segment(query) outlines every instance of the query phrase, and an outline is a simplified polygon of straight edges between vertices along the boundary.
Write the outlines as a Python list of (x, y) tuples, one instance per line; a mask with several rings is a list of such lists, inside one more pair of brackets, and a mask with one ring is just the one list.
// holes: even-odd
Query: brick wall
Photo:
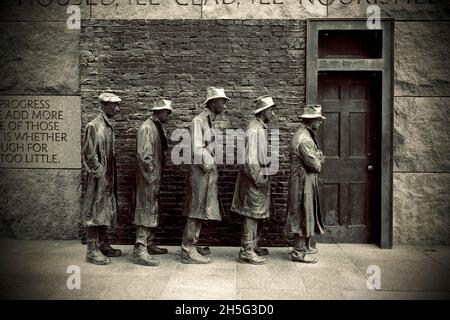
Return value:
[[(287, 148), (291, 135), (299, 123), (296, 113), (305, 100), (305, 21), (291, 20), (84, 20), (82, 26), (80, 41), (80, 77), (82, 104), (82, 129), (94, 116), (98, 107), (96, 98), (101, 91), (110, 88), (118, 91), (124, 102), (115, 123), (115, 146), (118, 168), (119, 227), (111, 235), (118, 242), (130, 242), (134, 237), (134, 228), (131, 224), (130, 200), (134, 184), (135, 138), (136, 130), (147, 116), (146, 107), (151, 106), (155, 97), (163, 96), (172, 98), (176, 111), (166, 128), (169, 136), (175, 128), (188, 127), (193, 117), (201, 111), (207, 85), (223, 86), (232, 99), (228, 104), (227, 114), (220, 118), (219, 124), (221, 128), (244, 128), (252, 115), (251, 101), (261, 94), (271, 94), (276, 100), (278, 117), (269, 127), (280, 129), (280, 171), (272, 180), (272, 190), (276, 215), (261, 224), (262, 245), (285, 245), (284, 226), (289, 165)], [(186, 165), (176, 166), (168, 159), (161, 191), (161, 218), (157, 236), (163, 244), (179, 244), (185, 220), (181, 213), (186, 189), (187, 169)], [(202, 243), (214, 245), (238, 245), (241, 231), (240, 217), (230, 211), (237, 170), (237, 165), (220, 165), (219, 170), (219, 191), (226, 213), (221, 222), (209, 222), (203, 229), (201, 239)]]

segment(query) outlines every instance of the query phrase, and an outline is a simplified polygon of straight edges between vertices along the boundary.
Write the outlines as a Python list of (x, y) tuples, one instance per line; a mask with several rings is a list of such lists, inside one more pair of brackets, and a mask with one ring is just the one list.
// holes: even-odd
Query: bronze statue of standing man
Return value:
[(254, 112), (255, 118), (250, 121), (247, 127), (245, 141), (245, 164), (239, 169), (231, 210), (243, 216), (244, 218), (243, 232), (239, 257), (241, 262), (259, 265), (264, 264), (268, 261), (264, 256), (268, 255), (268, 250), (259, 247), (257, 243), (258, 226), (259, 220), (270, 217), (271, 207), (270, 177), (264, 169), (270, 167), (270, 162), (267, 156), (267, 123), (273, 119), (274, 115), (272, 108), (276, 107), (271, 96), (263, 96), (255, 99), (256, 109)]
[(320, 126), (323, 118), (320, 105), (306, 105), (301, 116), (303, 123), (291, 139), (290, 150), (290, 175), (289, 179), (287, 212), (286, 231), (293, 234), (293, 249), (291, 253), (291, 257), (292, 261), (308, 263), (317, 263), (318, 260), (312, 255), (318, 251), (312, 240), (313, 235), (324, 233), (324, 227), (320, 208), (318, 176), (325, 160), (322, 152), (319, 148), (316, 138), (316, 132)]
[(134, 223), (137, 227), (136, 234), (136, 240), (133, 255), (133, 263), (148, 266), (155, 266), (159, 265), (159, 260), (153, 258), (151, 254), (163, 254), (167, 253), (167, 249), (157, 247), (154, 241), (155, 235), (155, 229), (158, 225), (160, 187), (165, 160), (165, 156), (168, 149), (168, 142), (162, 125), (168, 121), (173, 110), (170, 100), (160, 98), (155, 101), (154, 106), (151, 110), (154, 113), (142, 124), (137, 133), (136, 177), (136, 193), (134, 217)]
[(99, 96), (100, 104), (99, 113), (96, 118), (89, 122), (86, 126), (84, 134), (84, 146), (82, 152), (83, 160), (87, 173), (87, 186), (82, 206), (81, 215), (82, 224), (86, 226), (86, 236), (87, 246), (86, 261), (93, 264), (102, 265), (109, 264), (111, 261), (109, 257), (117, 257), (121, 255), (121, 251), (112, 248), (108, 243), (106, 231), (108, 226), (115, 226), (117, 215), (116, 188), (116, 171), (114, 153), (114, 136), (112, 122), (115, 115), (119, 110), (118, 104), (121, 100), (119, 97), (111, 93), (103, 93)]
[(190, 173), (185, 205), (183, 215), (187, 216), (186, 223), (182, 239), (181, 262), (188, 264), (203, 264), (208, 263), (212, 260), (206, 256), (211, 251), (206, 247), (200, 247), (197, 245), (203, 220), (215, 220), (219, 221), (222, 219), (220, 210), (217, 184), (218, 180), (218, 173), (215, 158), (214, 149), (210, 146), (214, 144), (214, 134), (213, 129), (216, 116), (222, 113), (226, 107), (226, 101), (230, 100), (225, 94), (224, 89), (219, 87), (207, 87), (207, 98), (204, 103), (205, 109), (192, 120), (190, 128), (192, 153), (193, 162), (190, 167)]

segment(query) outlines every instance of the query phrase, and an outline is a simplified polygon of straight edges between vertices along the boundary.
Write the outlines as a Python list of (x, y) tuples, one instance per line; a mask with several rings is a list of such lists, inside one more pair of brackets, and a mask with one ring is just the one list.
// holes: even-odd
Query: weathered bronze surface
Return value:
[(271, 212), (271, 203), (270, 176), (264, 172), (264, 168), (269, 166), (269, 161), (267, 157), (267, 124), (273, 117), (272, 109), (275, 105), (271, 97), (266, 96), (255, 99), (255, 118), (250, 121), (247, 127), (245, 142), (245, 164), (239, 169), (231, 210), (245, 217), (244, 222), (239, 259), (243, 262), (254, 264), (264, 264), (268, 260), (263, 256), (266, 252), (257, 246), (257, 233), (259, 220), (269, 217)]
[(315, 132), (320, 125), (322, 117), (320, 106), (307, 105), (302, 115), (303, 123), (291, 139), (290, 152), (290, 173), (288, 189), (288, 198), (286, 228), (287, 232), (294, 234), (294, 246), (291, 256), (293, 261), (312, 262), (318, 262), (307, 255), (317, 250), (308, 247), (310, 238), (317, 234), (323, 234), (325, 229), (324, 227), (320, 209), (318, 175), (321, 171), (325, 159), (321, 151), (315, 138)]
[(119, 110), (117, 103), (121, 101), (118, 97), (110, 93), (102, 93), (99, 98), (101, 104), (99, 114), (96, 118), (89, 122), (85, 128), (83, 154), (83, 161), (88, 173), (86, 191), (82, 206), (81, 217), (81, 221), (87, 228), (87, 248), (86, 261), (92, 263), (101, 265), (110, 263), (109, 257), (116, 257), (121, 255), (121, 251), (114, 249), (109, 245), (106, 232), (107, 226), (115, 226), (117, 214), (116, 191), (116, 171), (114, 153), (114, 136), (112, 124), (112, 120), (114, 116)]
[(207, 87), (207, 98), (205, 102), (206, 108), (192, 120), (190, 128), (193, 158), (191, 163), (185, 205), (183, 213), (187, 218), (182, 241), (182, 250), (181, 259), (183, 263), (209, 263), (211, 259), (203, 255), (198, 251), (197, 246), (203, 220), (216, 220), (220, 221), (222, 217), (219, 204), (218, 187), (218, 172), (214, 152), (207, 148), (208, 145), (214, 142), (214, 134), (212, 130), (214, 127), (214, 122), (218, 114), (222, 113), (226, 105), (226, 101), (230, 99), (226, 96), (223, 88), (211, 87)]
[(165, 162), (165, 158), (168, 147), (167, 138), (163, 128), (162, 123), (167, 122), (173, 109), (170, 100), (159, 98), (152, 109), (153, 113), (139, 128), (137, 134), (136, 177), (136, 193), (134, 217), (134, 223), (137, 227), (135, 248), (133, 254), (133, 262), (140, 265), (155, 266), (159, 265), (159, 260), (151, 258), (151, 254), (166, 254), (168, 249), (158, 248), (154, 242), (155, 234), (155, 229), (158, 225), (160, 190), (163, 170)]

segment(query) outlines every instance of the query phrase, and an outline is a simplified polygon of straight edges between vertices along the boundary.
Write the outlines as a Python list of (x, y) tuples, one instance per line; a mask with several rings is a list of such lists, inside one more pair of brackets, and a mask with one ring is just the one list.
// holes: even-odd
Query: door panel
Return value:
[(365, 243), (371, 241), (371, 223), (373, 219), (375, 198), (372, 193), (374, 180), (372, 171), (367, 170), (369, 165), (374, 166), (375, 141), (373, 139), (375, 126), (374, 111), (374, 99), (377, 88), (374, 84), (374, 73), (358, 72), (329, 72), (319, 73), (318, 88), (318, 102), (323, 105), (323, 114), (328, 119), (324, 120), (318, 135), (318, 140), (324, 152), (326, 159), (320, 178), (321, 201), (324, 220), (327, 230), (327, 234), (321, 236), (321, 241), (334, 242), (348, 242)]

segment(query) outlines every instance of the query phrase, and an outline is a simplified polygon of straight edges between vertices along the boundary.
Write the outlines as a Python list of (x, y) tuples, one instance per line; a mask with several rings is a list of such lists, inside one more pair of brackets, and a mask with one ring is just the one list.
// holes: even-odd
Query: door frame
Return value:
[(307, 20), (307, 45), (306, 68), (306, 104), (318, 103), (318, 78), (319, 72), (326, 71), (371, 71), (382, 72), (381, 89), (382, 93), (380, 114), (376, 115), (380, 118), (380, 129), (376, 130), (379, 141), (379, 176), (375, 185), (377, 197), (374, 202), (377, 203), (379, 227), (374, 229), (380, 248), (392, 248), (393, 242), (393, 118), (393, 44), (394, 20), (389, 18), (381, 18), (382, 42), (382, 56), (378, 59), (318, 59), (318, 43), (320, 30), (367, 30), (367, 19), (357, 19), (335, 18), (331, 19), (313, 18)]

